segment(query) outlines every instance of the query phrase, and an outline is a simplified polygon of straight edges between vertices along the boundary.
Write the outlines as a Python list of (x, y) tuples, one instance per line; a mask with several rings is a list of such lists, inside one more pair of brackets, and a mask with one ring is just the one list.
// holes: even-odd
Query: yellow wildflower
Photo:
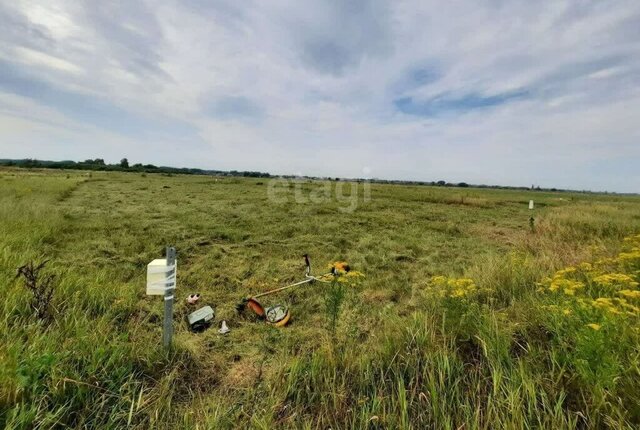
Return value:
[(621, 263), (626, 264), (624, 263), (629, 264), (636, 263), (640, 262), (640, 248), (634, 248), (629, 252), (623, 252), (618, 255), (618, 259)]
[(603, 286), (609, 287), (624, 286), (634, 287), (638, 286), (638, 282), (634, 281), (634, 279), (628, 275), (620, 273), (611, 273), (594, 277), (593, 281)]
[(625, 289), (619, 291), (618, 294), (630, 299), (640, 299), (640, 291), (638, 290), (633, 290)]
[(589, 323), (591, 324), (587, 324), (587, 328), (588, 327), (594, 330), (600, 330), (601, 326), (601, 325), (594, 323)]
[[(361, 278), (365, 276), (361, 272), (351, 271), (350, 272), (344, 273), (337, 276), (337, 281), (342, 283), (353, 284), (357, 284)], [(334, 279), (336, 279), (335, 276)]]
[(602, 258), (596, 261), (594, 264), (598, 266), (607, 266), (612, 265), (616, 263), (616, 261), (614, 258), (606, 257), (604, 258)]
[(462, 289), (456, 289), (451, 293), (451, 297), (462, 297), (466, 295), (466, 291)]
[(599, 298), (592, 302), (592, 305), (597, 308), (614, 314), (618, 314), (619, 312), (617, 308), (615, 306), (610, 298), (602, 297)]
[(438, 288), (438, 292), (442, 297), (447, 296), (456, 298), (463, 297), (478, 291), (478, 289), (473, 280), (469, 278), (447, 278), (443, 276), (435, 276), (430, 279), (429, 286)]
[(566, 294), (570, 295), (574, 295), (575, 291), (579, 289), (584, 288), (585, 285), (581, 282), (567, 279), (553, 279), (548, 290), (552, 291), (556, 291), (562, 289)]
[(587, 262), (584, 262), (578, 265), (579, 269), (583, 271), (591, 271), (593, 268), (592, 264)]
[(446, 277), (442, 276), (435, 276), (431, 278), (431, 282), (433, 285), (442, 286), (446, 285), (447, 280)]

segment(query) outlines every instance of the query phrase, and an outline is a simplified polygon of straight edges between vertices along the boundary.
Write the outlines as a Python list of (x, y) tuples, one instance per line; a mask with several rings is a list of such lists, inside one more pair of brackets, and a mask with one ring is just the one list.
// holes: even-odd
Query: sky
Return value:
[(124, 157), (135, 163), (227, 170), (256, 170), (279, 174), (421, 180), (635, 192), (640, 191), (640, 0), (503, 1), (343, 0), (305, 1), (294, 0), (62, 1), (0, 0), (0, 158), (72, 159), (103, 158), (112, 164)]

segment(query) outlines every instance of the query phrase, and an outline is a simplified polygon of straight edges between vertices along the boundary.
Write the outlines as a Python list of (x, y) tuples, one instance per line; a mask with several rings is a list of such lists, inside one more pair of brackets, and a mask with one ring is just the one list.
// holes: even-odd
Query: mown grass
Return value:
[[(589, 287), (575, 297), (550, 291), (544, 282), (562, 268), (616, 256), (624, 247), (623, 239), (640, 231), (638, 197), (380, 185), (372, 185), (370, 202), (359, 201), (354, 213), (344, 213), (345, 201), (294, 203), (294, 192), (309, 196), (323, 185), (305, 181), (283, 193), (287, 202), (270, 201), (265, 180), (155, 175), (4, 170), (0, 175), (0, 270), (4, 295), (0, 332), (0, 424), (7, 428), (363, 428), (444, 428), (487, 429), (506, 428), (637, 428), (640, 424), (638, 315), (620, 315), (589, 305), (598, 287)], [(301, 279), (303, 253), (310, 253), (316, 274), (332, 261), (346, 260), (366, 278), (348, 287), (337, 317), (327, 311), (327, 287), (317, 283), (264, 299), (265, 304), (285, 303), (291, 307), (293, 319), (288, 328), (276, 329), (234, 312), (240, 298)], [(161, 255), (166, 244), (177, 246), (179, 266), (174, 348), (168, 353), (160, 348), (162, 300), (144, 295), (145, 264)], [(14, 273), (21, 264), (49, 259), (46, 269), (58, 276), (54, 321), (47, 325), (33, 319), (25, 290)], [(217, 310), (216, 322), (226, 318), (233, 332), (221, 337), (214, 328), (195, 335), (185, 328), (186, 294), (198, 291)], [(459, 293), (437, 285), (438, 276), (446, 280), (471, 279), (474, 287)], [(528, 199), (537, 201), (535, 232), (529, 230)], [(600, 269), (639, 276), (635, 265)], [(578, 297), (590, 306), (582, 309)]]

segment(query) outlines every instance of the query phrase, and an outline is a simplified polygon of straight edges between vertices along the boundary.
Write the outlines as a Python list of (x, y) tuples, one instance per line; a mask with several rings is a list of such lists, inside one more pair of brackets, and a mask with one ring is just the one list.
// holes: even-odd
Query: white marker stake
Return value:
[(155, 259), (147, 265), (147, 278), (146, 291), (147, 295), (160, 295), (164, 297), (164, 305), (165, 311), (163, 325), (163, 344), (166, 348), (170, 345), (173, 331), (172, 327), (173, 313), (174, 294), (176, 286), (176, 275), (177, 271), (176, 252), (175, 247), (166, 247), (166, 259)]
[(529, 202), (529, 209), (532, 210), (534, 209), (534, 202), (535, 201), (531, 200)]
[(171, 343), (173, 330), (172, 324), (173, 320), (173, 313), (174, 293), (176, 286), (176, 268), (174, 267), (176, 258), (176, 251), (174, 247), (166, 247), (166, 265), (169, 270), (166, 275), (167, 276), (166, 280), (164, 298), (164, 312), (163, 335), (163, 343), (164, 347), (169, 347)]

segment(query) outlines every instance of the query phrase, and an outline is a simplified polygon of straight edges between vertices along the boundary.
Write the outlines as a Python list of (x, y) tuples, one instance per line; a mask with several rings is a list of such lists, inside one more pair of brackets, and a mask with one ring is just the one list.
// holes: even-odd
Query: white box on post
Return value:
[[(167, 259), (155, 259), (147, 265), (147, 274), (146, 295), (164, 295), (166, 290), (167, 284), (171, 284), (175, 285), (177, 266), (177, 260), (172, 267), (167, 266)], [(173, 271), (172, 275), (169, 278), (168, 274)]]

